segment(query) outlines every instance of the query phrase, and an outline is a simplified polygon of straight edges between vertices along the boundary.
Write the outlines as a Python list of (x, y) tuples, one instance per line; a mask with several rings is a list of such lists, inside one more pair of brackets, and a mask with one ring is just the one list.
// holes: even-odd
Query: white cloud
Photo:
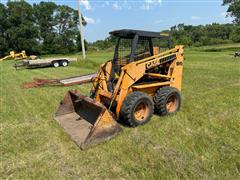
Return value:
[(162, 0), (145, 0), (144, 5), (143, 4), (142, 9), (146, 10), (150, 10), (151, 9), (155, 6), (160, 5), (162, 4)]
[(229, 14), (227, 12), (223, 12), (218, 16), (220, 17), (227, 18), (225, 17)]
[(102, 22), (101, 21), (101, 20), (102, 19), (98, 18), (95, 20), (94, 18), (88, 17), (85, 16), (84, 18), (88, 24), (93, 24)]
[(95, 20), (93, 18), (89, 17), (84, 17), (84, 18), (88, 24), (94, 24), (95, 22)]
[(113, 9), (117, 10), (121, 10), (123, 8), (116, 2), (112, 5)]
[(92, 8), (91, 4), (90, 4), (89, 0), (80, 0), (80, 5), (81, 5), (87, 10), (91, 10)]
[(191, 16), (191, 19), (194, 20), (198, 20), (203, 19), (201, 17), (197, 16)]

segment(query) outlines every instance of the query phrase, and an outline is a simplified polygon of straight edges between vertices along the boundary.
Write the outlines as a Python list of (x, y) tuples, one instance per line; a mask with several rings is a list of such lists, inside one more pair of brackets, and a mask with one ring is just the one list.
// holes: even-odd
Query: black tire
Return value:
[(146, 123), (151, 119), (153, 112), (154, 108), (154, 104), (152, 98), (146, 94), (142, 92), (134, 92), (130, 94), (124, 99), (120, 112), (120, 116), (129, 126), (134, 127), (145, 124)]
[[(175, 112), (179, 111), (179, 110), (181, 106), (181, 97), (180, 93), (176, 88), (172, 87), (162, 87), (156, 92), (154, 98), (153, 97), (154, 105), (154, 110), (156, 114), (163, 116), (175, 113)], [(170, 105), (171, 107), (169, 108), (169, 103), (173, 103), (171, 104)]]
[(96, 97), (96, 93), (94, 89), (91, 89), (89, 93), (89, 97), (93, 99), (97, 98)]
[(53, 61), (52, 64), (53, 67), (58, 68), (60, 65), (61, 64), (57, 61)]
[(64, 61), (61, 61), (61, 66), (65, 67), (69, 65), (67, 64), (70, 63), (66, 60), (62, 60)]

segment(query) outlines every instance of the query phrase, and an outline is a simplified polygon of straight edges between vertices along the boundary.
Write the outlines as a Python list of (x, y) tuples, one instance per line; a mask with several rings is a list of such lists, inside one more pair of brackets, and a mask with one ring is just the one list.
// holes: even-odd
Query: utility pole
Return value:
[(84, 39), (83, 29), (82, 20), (82, 14), (80, 8), (80, 1), (82, 0), (77, 0), (78, 2), (78, 10), (79, 16), (80, 30), (80, 34), (81, 38), (80, 36), (81, 39), (82, 51), (84, 61), (86, 58), (85, 48)]

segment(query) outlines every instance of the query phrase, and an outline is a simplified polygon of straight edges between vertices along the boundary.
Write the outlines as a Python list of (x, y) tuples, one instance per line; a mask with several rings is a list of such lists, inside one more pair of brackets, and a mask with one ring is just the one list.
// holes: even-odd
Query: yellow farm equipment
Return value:
[(23, 60), (28, 58), (35, 59), (36, 59), (36, 56), (33, 55), (28, 57), (26, 54), (26, 51), (24, 50), (19, 53), (15, 53), (15, 51), (12, 51), (9, 53), (10, 54), (0, 59), (0, 62), (4, 60), (11, 59), (9, 58), (14, 58), (16, 60)]
[(116, 45), (113, 59), (101, 65), (96, 78), (93, 81), (93, 86), (90, 92), (90, 97), (85, 96), (76, 90), (69, 91), (61, 103), (54, 117), (54, 118), (64, 129), (81, 149), (85, 149), (92, 145), (97, 144), (111, 138), (121, 131), (120, 121), (129, 126), (134, 127), (147, 123), (151, 118), (154, 113), (161, 116), (171, 114), (176, 112), (180, 109), (181, 101), (180, 90), (181, 92), (182, 77), (184, 54), (184, 46), (180, 45), (161, 53), (158, 45), (158, 48), (155, 43), (162, 40), (166, 40), (167, 36), (156, 32), (141, 31), (133, 30), (120, 30), (109, 33), (117, 38)]

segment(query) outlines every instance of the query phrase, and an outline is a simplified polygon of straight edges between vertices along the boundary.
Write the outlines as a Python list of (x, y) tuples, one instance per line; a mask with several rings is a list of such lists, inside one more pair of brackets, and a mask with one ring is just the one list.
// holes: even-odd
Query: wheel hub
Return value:
[(134, 112), (134, 116), (136, 120), (141, 121), (146, 120), (144, 119), (148, 116), (149, 110), (149, 109), (147, 105), (148, 104), (141, 102), (143, 103), (138, 104), (135, 108)]
[(174, 96), (170, 96), (167, 101), (166, 106), (168, 112), (170, 113), (176, 111), (177, 105), (177, 98), (173, 95)]

